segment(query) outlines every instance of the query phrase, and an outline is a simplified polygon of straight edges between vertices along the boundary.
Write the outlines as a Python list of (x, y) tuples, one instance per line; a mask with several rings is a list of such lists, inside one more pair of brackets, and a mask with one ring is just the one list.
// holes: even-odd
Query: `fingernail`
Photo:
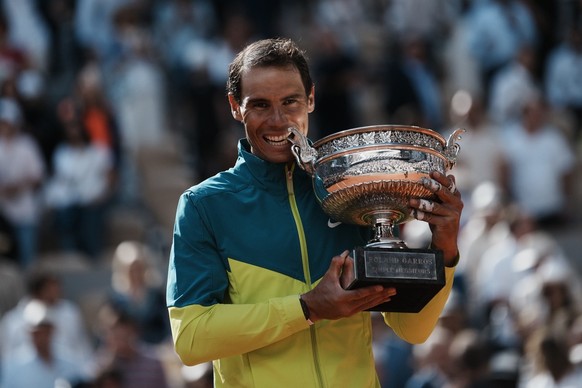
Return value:
[(345, 251), (341, 253), (340, 258), (341, 256), (344, 260), (349, 254), (349, 250), (345, 250)]

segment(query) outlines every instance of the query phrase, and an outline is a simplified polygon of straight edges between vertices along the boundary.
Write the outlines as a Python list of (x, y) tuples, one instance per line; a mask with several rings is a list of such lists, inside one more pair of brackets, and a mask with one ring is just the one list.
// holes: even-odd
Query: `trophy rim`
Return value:
[(326, 136), (318, 140), (313, 143), (313, 148), (319, 148), (324, 144), (336, 139), (350, 135), (368, 132), (397, 131), (402, 131), (422, 133), (435, 138), (445, 147), (447, 143), (444, 137), (436, 131), (431, 129), (418, 126), (408, 125), (371, 125), (369, 126), (363, 126), (339, 131)]

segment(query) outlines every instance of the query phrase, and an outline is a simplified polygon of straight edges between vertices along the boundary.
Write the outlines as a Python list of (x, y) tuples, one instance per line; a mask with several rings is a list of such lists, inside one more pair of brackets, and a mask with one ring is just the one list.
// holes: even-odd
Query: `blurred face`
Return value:
[(30, 333), (31, 335), (32, 342), (36, 349), (40, 354), (45, 355), (50, 354), (51, 343), (52, 339), (53, 329), (53, 325), (48, 325), (42, 324), (32, 329)]
[(530, 132), (538, 129), (544, 122), (546, 116), (546, 111), (545, 107), (543, 103), (539, 101), (535, 101), (530, 103), (525, 107), (523, 116), (524, 122), (524, 127)]
[(127, 357), (132, 355), (136, 346), (137, 334), (133, 326), (123, 323), (118, 323), (111, 327), (107, 337), (109, 347), (118, 355)]
[(291, 150), (291, 143), (287, 140), (289, 127), (293, 126), (299, 129), (302, 134), (307, 135), (308, 129), (308, 114), (314, 110), (314, 88), (307, 96), (299, 73), (294, 67), (259, 67), (247, 70), (243, 74), (241, 100), (240, 104), (229, 94), (229, 101), (233, 117), (244, 124), (246, 136), (251, 146), (251, 152), (262, 159), (274, 163), (284, 163), (294, 160)]

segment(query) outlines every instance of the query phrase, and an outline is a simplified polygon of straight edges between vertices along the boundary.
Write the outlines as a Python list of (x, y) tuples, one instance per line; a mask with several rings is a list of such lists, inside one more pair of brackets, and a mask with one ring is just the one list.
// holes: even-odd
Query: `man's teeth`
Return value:
[(283, 145), (288, 143), (287, 141), (288, 135), (282, 135), (280, 136), (265, 136), (265, 140), (270, 144), (275, 145)]

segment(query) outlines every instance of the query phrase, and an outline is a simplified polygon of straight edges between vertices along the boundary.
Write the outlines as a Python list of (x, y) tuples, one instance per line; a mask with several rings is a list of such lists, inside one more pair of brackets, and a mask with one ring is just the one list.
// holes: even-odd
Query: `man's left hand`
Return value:
[(443, 251), (445, 265), (452, 266), (458, 255), (457, 239), (460, 226), (460, 220), (463, 204), (460, 193), (456, 188), (455, 179), (453, 175), (446, 176), (440, 172), (434, 171), (430, 173), (430, 178), (423, 178), (420, 183), (434, 194), (439, 200), (433, 200), (414, 198), (410, 199), (409, 204), (412, 209), (412, 217), (429, 223), (432, 234), (431, 248)]

